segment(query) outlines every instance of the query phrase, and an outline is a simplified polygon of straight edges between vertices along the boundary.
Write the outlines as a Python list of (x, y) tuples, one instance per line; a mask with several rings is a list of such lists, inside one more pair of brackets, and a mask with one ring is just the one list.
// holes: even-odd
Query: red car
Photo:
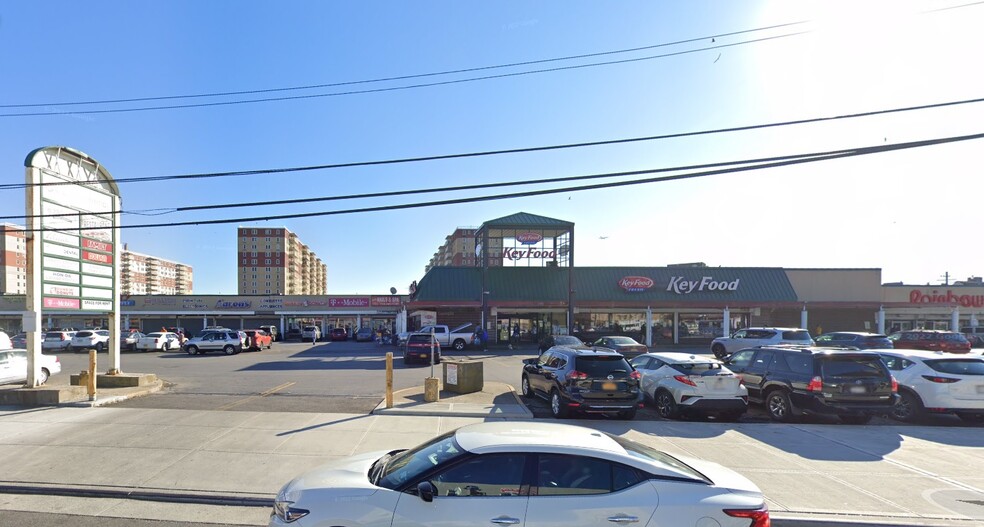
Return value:
[(416, 361), (429, 364), (431, 361), (431, 351), (433, 348), (434, 354), (434, 363), (441, 363), (441, 346), (437, 339), (430, 334), (416, 333), (409, 336), (404, 348), (404, 364), (408, 363), (412, 361)]
[(331, 341), (347, 341), (347, 331), (343, 328), (334, 328), (330, 331), (329, 336)]
[(951, 331), (931, 330), (909, 330), (894, 334), (888, 338), (894, 341), (894, 349), (912, 349), (958, 353), (968, 353), (971, 349), (971, 344), (963, 334)]
[(244, 348), (251, 351), (261, 351), (264, 347), (268, 349), (272, 348), (272, 336), (262, 330), (256, 329), (247, 329), (242, 331), (247, 335), (248, 348)]

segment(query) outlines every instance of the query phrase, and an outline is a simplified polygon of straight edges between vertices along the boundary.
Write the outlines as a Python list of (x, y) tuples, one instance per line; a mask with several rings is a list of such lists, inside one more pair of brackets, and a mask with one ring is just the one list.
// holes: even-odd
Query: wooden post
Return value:
[(385, 402), (386, 408), (393, 408), (393, 352), (386, 352), (386, 379)]
[(87, 383), (87, 392), (90, 401), (96, 401), (96, 391), (97, 359), (96, 350), (90, 350), (89, 355), (89, 371)]

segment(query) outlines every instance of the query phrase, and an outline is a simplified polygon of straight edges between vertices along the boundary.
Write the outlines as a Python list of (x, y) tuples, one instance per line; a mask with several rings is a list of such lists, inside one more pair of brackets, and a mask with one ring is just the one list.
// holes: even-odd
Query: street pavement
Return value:
[[(394, 408), (381, 404), (373, 414), (196, 410), (99, 406), (25, 408), (0, 406), (0, 524), (11, 524), (24, 512), (46, 511), (52, 514), (231, 525), (265, 525), (268, 519), (270, 502), (279, 488), (297, 474), (318, 464), (357, 453), (411, 447), (448, 430), (483, 420), (530, 419), (527, 408), (507, 384), (488, 382), (482, 392), (465, 396), (442, 392), (442, 403), (423, 403), (417, 386), (394, 393)], [(754, 481), (764, 492), (777, 526), (854, 524), (871, 525), (984, 525), (984, 438), (979, 428), (949, 427), (694, 422), (575, 419), (571, 422), (622, 435), (670, 453), (704, 458), (728, 466)], [(104, 395), (126, 397), (139, 393), (132, 389)]]

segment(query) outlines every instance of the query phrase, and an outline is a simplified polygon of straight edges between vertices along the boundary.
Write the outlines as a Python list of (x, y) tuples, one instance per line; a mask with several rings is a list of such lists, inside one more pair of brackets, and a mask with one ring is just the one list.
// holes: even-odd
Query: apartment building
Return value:
[(239, 227), (237, 234), (238, 293), (242, 295), (258, 294), (309, 295), (326, 294), (326, 266), (308, 246), (301, 242), (297, 235), (284, 227)]
[(451, 234), (447, 236), (444, 244), (440, 246), (429, 262), (425, 267), (425, 272), (435, 267), (460, 266), (476, 266), (476, 257), (475, 253), (476, 241), (475, 235), (478, 228), (472, 227), (458, 227)]
[(178, 295), (193, 294), (193, 270), (191, 266), (181, 263), (154, 256), (138, 253), (131, 251), (125, 246), (121, 253), (120, 274), (122, 295)]
[(0, 224), (0, 294), (27, 294), (27, 262), (25, 230), (23, 226), (8, 223)]

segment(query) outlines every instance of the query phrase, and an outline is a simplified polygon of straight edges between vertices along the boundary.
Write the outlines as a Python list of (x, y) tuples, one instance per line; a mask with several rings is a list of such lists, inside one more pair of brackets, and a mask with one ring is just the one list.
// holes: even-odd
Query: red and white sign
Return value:
[(538, 243), (542, 241), (544, 237), (540, 234), (535, 232), (527, 232), (523, 233), (516, 234), (516, 240), (522, 244), (527, 245), (533, 245)]
[(984, 295), (972, 295), (964, 294), (960, 295), (956, 294), (951, 290), (947, 290), (945, 294), (935, 290), (925, 293), (921, 290), (915, 289), (910, 291), (909, 298), (909, 303), (922, 304), (937, 304), (958, 305), (962, 307), (984, 307)]
[(338, 298), (329, 298), (329, 307), (368, 307), (370, 304), (368, 297), (338, 297)]
[(639, 276), (626, 276), (619, 280), (618, 285), (628, 292), (640, 292), (649, 289), (654, 285), (654, 281), (652, 278)]
[(552, 259), (556, 258), (556, 251), (552, 250), (547, 250), (529, 249), (529, 250), (510, 248), (504, 248), (502, 254), (503, 258), (514, 261), (526, 258), (529, 259), (543, 259), (548, 258)]
[(96, 253), (89, 251), (82, 251), (83, 259), (94, 262), (105, 264), (113, 264), (113, 258), (111, 254), (106, 254)]
[(80, 299), (56, 298), (43, 297), (43, 307), (47, 308), (66, 309), (80, 309)]
[(371, 299), (371, 306), (385, 306), (389, 307), (401, 305), (401, 298), (398, 296), (372, 296)]
[(113, 252), (113, 245), (110, 243), (94, 240), (86, 238), (82, 238), (82, 248), (95, 250), (105, 252)]

